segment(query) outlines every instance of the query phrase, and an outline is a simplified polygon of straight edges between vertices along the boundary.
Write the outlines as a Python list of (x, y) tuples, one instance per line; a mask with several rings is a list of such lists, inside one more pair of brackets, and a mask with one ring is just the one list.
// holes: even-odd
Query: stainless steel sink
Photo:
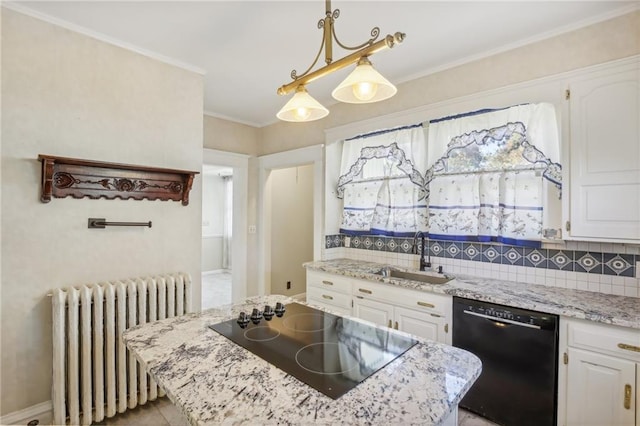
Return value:
[(384, 268), (379, 271), (376, 274), (391, 278), (397, 278), (410, 280), (422, 282), (430, 284), (444, 284), (452, 280), (452, 277), (444, 276), (434, 276), (421, 273), (416, 273), (396, 270), (389, 268)]

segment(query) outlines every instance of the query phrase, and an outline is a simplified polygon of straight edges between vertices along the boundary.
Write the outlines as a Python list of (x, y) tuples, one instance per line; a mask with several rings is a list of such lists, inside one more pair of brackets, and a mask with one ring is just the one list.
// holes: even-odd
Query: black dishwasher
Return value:
[(554, 315), (454, 297), (452, 345), (473, 353), (481, 359), (483, 365), (481, 375), (461, 402), (460, 406), (501, 425), (512, 426), (555, 426), (557, 413), (558, 328), (558, 317)]

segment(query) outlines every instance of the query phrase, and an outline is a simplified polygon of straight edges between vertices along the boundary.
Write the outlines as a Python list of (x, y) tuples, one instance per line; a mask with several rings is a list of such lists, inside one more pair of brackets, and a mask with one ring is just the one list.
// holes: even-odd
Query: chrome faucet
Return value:
[[(413, 254), (420, 254), (420, 267), (420, 271), (426, 271), (431, 269), (431, 263), (428, 242), (429, 240), (427, 235), (423, 231), (419, 231), (414, 235), (413, 248)], [(417, 240), (420, 236), (421, 245), (420, 246), (421, 248), (420, 253), (418, 251)], [(427, 245), (425, 247), (425, 237), (427, 241)], [(424, 257), (426, 253), (426, 258)]]

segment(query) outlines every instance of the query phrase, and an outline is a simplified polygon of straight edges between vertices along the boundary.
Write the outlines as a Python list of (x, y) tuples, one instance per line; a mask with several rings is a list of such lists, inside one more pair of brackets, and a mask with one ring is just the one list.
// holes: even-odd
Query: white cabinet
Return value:
[(339, 314), (352, 315), (351, 281), (346, 277), (309, 270), (307, 272), (307, 290), (306, 295), (308, 303), (314, 305), (333, 311)]
[(442, 315), (431, 313), (417, 311), (412, 309), (408, 309), (400, 307), (395, 307), (395, 319), (397, 323), (396, 328), (405, 332), (422, 337), (427, 339), (451, 344), (451, 334), (449, 334), (449, 327), (447, 319)]
[(570, 83), (570, 105), (569, 184), (570, 198), (567, 228), (569, 239), (595, 240), (604, 239), (611, 241), (640, 242), (640, 72), (637, 63), (624, 63), (598, 72), (580, 77)]
[[(635, 401), (632, 401), (632, 392), (637, 392), (636, 377), (636, 364), (629, 361), (569, 347), (568, 352), (569, 363), (568, 368), (567, 405), (566, 426), (606, 425), (633, 426), (635, 422)], [(626, 403), (630, 408), (625, 408)]]
[(353, 301), (353, 316), (382, 326), (393, 327), (394, 310), (392, 306), (382, 302), (371, 300), (358, 296)]
[(571, 319), (561, 319), (561, 327), (560, 346), (562, 350), (562, 362), (560, 366), (558, 425), (570, 426), (640, 426), (637, 391), (640, 384), (640, 331)]
[(378, 325), (400, 330), (423, 338), (451, 344), (450, 326), (452, 315), (452, 300), (451, 296), (423, 292), (392, 285), (349, 278), (344, 276), (309, 270), (307, 270), (307, 303), (314, 305), (342, 314), (346, 314), (372, 322)]
[(352, 284), (354, 308), (353, 312), (354, 316), (385, 326), (409, 333), (423, 338), (451, 344), (451, 334), (449, 330), (452, 313), (452, 298), (448, 296), (417, 291), (389, 285), (359, 280), (354, 280)]

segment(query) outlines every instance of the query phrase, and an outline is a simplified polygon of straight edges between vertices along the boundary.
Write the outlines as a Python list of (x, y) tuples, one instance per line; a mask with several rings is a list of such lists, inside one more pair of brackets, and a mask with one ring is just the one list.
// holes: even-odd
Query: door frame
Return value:
[(229, 167), (233, 168), (233, 193), (232, 256), (232, 301), (237, 302), (246, 298), (247, 290), (247, 242), (248, 238), (247, 234), (248, 224), (247, 212), (248, 200), (248, 155), (205, 148), (203, 152), (203, 164)]
[(314, 226), (313, 237), (313, 260), (321, 260), (324, 238), (324, 220), (323, 216), (324, 206), (324, 144), (312, 146), (258, 157), (259, 178), (258, 205), (258, 295), (270, 294), (271, 286), (271, 191), (271, 182), (269, 178), (272, 170), (313, 164), (313, 222)]

